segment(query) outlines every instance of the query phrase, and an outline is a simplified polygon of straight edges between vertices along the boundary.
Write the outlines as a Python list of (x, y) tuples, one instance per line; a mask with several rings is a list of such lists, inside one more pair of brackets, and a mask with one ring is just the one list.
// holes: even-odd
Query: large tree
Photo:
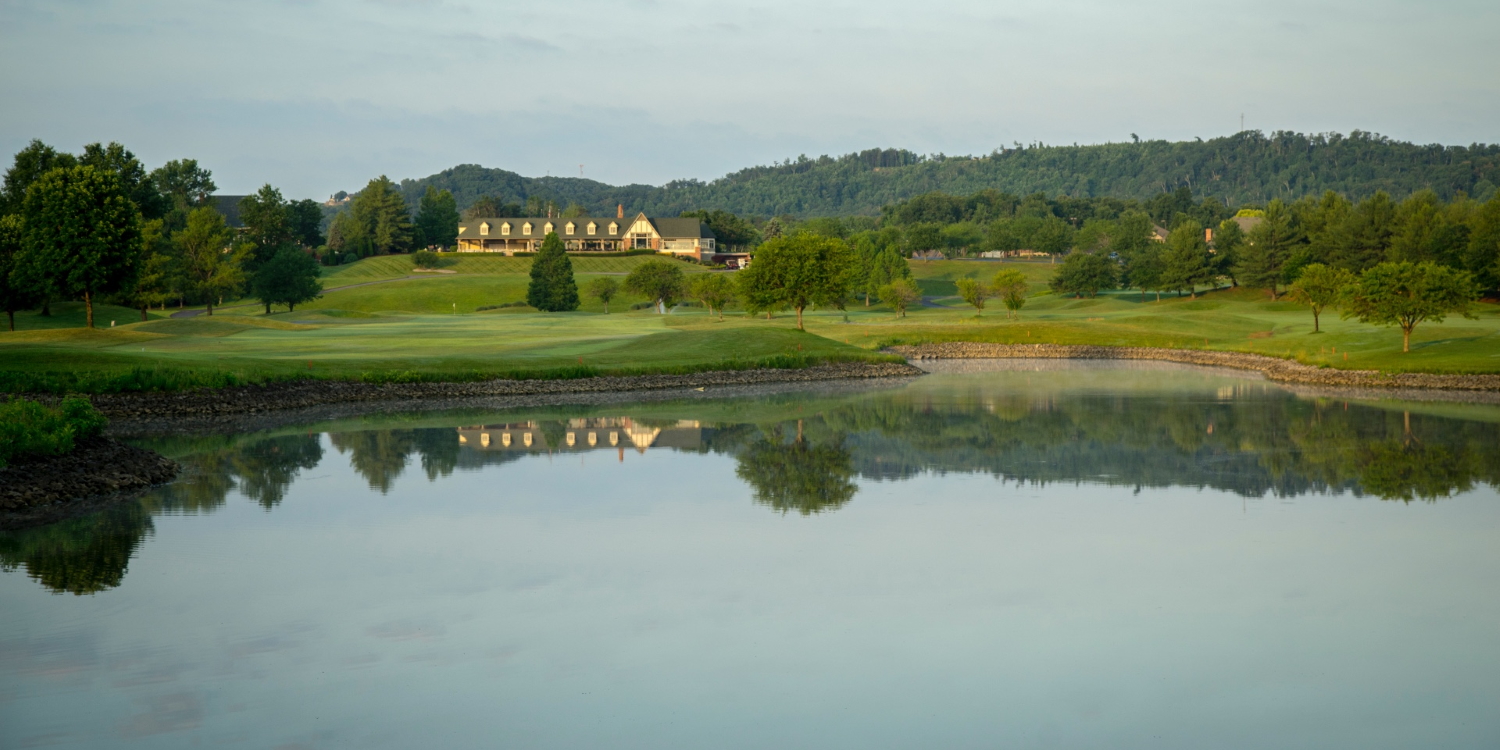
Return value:
[(20, 214), (0, 215), (0, 307), (8, 314), (9, 330), (15, 331), (15, 312), (36, 307), (41, 301), (41, 297), (35, 290), (22, 283), (16, 283), (23, 280), (12, 275), (22, 254), (23, 223)]
[(748, 248), (760, 240), (760, 233), (751, 221), (740, 217), (730, 212), (716, 209), (712, 210), (684, 211), (681, 216), (685, 218), (698, 218), (706, 224), (714, 234), (717, 246), (727, 250)]
[(323, 207), (317, 202), (310, 199), (302, 199), (286, 203), (286, 214), (287, 226), (293, 241), (305, 248), (315, 248), (326, 243), (321, 231), (323, 216)]
[(750, 267), (741, 272), (742, 284), (747, 284), (759, 296), (778, 301), (796, 311), (798, 328), (803, 330), (803, 311), (810, 306), (841, 306), (850, 291), (850, 280), (853, 257), (846, 243), (839, 240), (806, 233), (799, 233), (765, 242), (758, 250)]
[(369, 240), (371, 250), (376, 253), (401, 253), (410, 250), (413, 237), (413, 227), (405, 201), (395, 184), (383, 175), (373, 180), (351, 201), (349, 213)]
[(253, 248), (248, 242), (233, 246), (233, 232), (225, 224), (224, 217), (211, 207), (201, 207), (189, 213), (185, 228), (173, 235), (173, 241), (180, 253), (186, 290), (207, 302), (207, 315), (212, 315), (215, 300), (241, 287), (245, 280), (244, 263)]
[(1449, 313), (1474, 318), (1470, 306), (1479, 294), (1472, 274), (1428, 261), (1415, 264), (1408, 262), (1382, 263), (1364, 272), (1350, 291), (1342, 316), (1379, 325), (1398, 325), (1403, 333), (1403, 352), (1409, 352), (1411, 334), (1416, 325), (1425, 321), (1442, 322)]
[(199, 166), (195, 159), (171, 160), (150, 174), (158, 192), (172, 204), (173, 209), (181, 212), (185, 216), (187, 211), (207, 204), (210, 197), (217, 189), (210, 171)]
[(673, 305), (685, 292), (685, 276), (678, 263), (671, 261), (655, 259), (645, 262), (633, 269), (627, 276), (624, 283), (625, 289), (648, 298), (655, 303), (660, 312), (664, 312)]
[(319, 298), (323, 289), (319, 276), (320, 269), (316, 259), (300, 248), (284, 246), (255, 272), (252, 282), (252, 291), (265, 307), (266, 314), (270, 314), (272, 305), (285, 304), (290, 312), (296, 305)]
[(22, 278), (49, 277), (51, 290), (62, 296), (81, 298), (85, 304), (87, 325), (94, 328), (93, 307), (98, 295), (118, 292), (133, 282), (141, 254), (141, 215), (116, 174), (86, 165), (50, 171), (29, 188), (24, 203), (23, 263), (33, 269)]
[(256, 267), (270, 260), (283, 246), (292, 242), (293, 236), (288, 220), (287, 203), (278, 189), (266, 183), (256, 193), (242, 199), (239, 204), (239, 217), (244, 226), (243, 235), (253, 246), (252, 266)]
[(143, 222), (141, 260), (134, 280), (118, 294), (118, 301), (124, 306), (138, 309), (142, 322), (148, 319), (147, 311), (151, 306), (162, 305), (181, 294), (181, 263), (166, 233), (164, 218)]
[(112, 142), (107, 145), (96, 143), (85, 146), (83, 155), (79, 159), (79, 163), (116, 175), (127, 195), (136, 205), (143, 218), (147, 220), (162, 218), (171, 208), (169, 201), (160, 193), (151, 175), (133, 153), (118, 143)]
[(0, 188), (0, 215), (21, 213), (27, 189), (45, 174), (53, 169), (75, 166), (78, 160), (70, 154), (58, 151), (39, 140), (34, 140), (14, 156), (14, 165), (5, 172), (3, 184)]
[(1196, 298), (1196, 285), (1209, 283), (1215, 278), (1202, 226), (1195, 220), (1189, 218), (1179, 222), (1169, 235), (1162, 259), (1162, 274), (1159, 282), (1162, 288), (1178, 291), (1188, 290), (1191, 297)]
[(552, 312), (577, 310), (580, 303), (577, 286), (574, 277), (571, 261), (566, 254), (563, 243), (554, 231), (545, 236), (541, 249), (533, 259), (526, 303), (539, 310)]
[(1268, 204), (1262, 221), (1251, 230), (1241, 251), (1236, 277), (1243, 284), (1252, 288), (1268, 289), (1273, 300), (1277, 297), (1279, 285), (1285, 281), (1286, 265), (1291, 256), (1295, 246), (1301, 242), (1303, 235), (1295, 224), (1293, 214), (1283, 201), (1276, 199)]
[(1118, 282), (1118, 268), (1116, 263), (1106, 257), (1091, 253), (1073, 253), (1068, 256), (1050, 282), (1050, 287), (1054, 293), (1093, 297), (1101, 290), (1114, 288)]
[(424, 246), (435, 246), (445, 248), (453, 247), (456, 243), (459, 218), (455, 199), (449, 190), (438, 190), (429, 184), (419, 203), (419, 211), (416, 221)]

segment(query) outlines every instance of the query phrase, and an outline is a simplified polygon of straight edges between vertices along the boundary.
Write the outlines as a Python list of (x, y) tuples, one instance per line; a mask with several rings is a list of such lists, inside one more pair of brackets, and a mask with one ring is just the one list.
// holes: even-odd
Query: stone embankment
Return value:
[(1417, 373), (1386, 373), (1370, 370), (1345, 370), (1312, 366), (1285, 359), (1249, 353), (1140, 347), (1039, 344), (1024, 345), (960, 342), (947, 342), (909, 346), (892, 346), (885, 351), (903, 356), (909, 360), (999, 358), (1155, 360), (1262, 372), (1267, 379), (1278, 382), (1319, 386), (1396, 389), (1431, 389), (1481, 391), (1500, 391), (1500, 374), (1461, 375)]
[(589, 394), (752, 385), (756, 384), (814, 382), (855, 379), (911, 377), (925, 374), (920, 369), (901, 362), (860, 362), (822, 365), (803, 369), (764, 369), (717, 371), (680, 375), (619, 376), (553, 380), (495, 380), (459, 383), (417, 383), (377, 384), (337, 381), (314, 381), (168, 393), (127, 393), (92, 396), (95, 407), (113, 420), (149, 420), (237, 415), (300, 409), (335, 403), (422, 400), (452, 400), (561, 394)]
[(133, 447), (108, 438), (98, 437), (79, 441), (73, 451), (63, 456), (18, 459), (0, 470), (0, 529), (23, 527), (53, 522), (138, 495), (153, 486), (168, 482), (178, 474), (179, 464), (152, 451)]

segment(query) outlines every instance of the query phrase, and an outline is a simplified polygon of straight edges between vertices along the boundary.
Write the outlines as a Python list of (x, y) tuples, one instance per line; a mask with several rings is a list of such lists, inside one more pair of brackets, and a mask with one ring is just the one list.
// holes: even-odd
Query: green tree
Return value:
[(966, 302), (976, 308), (976, 317), (981, 316), (987, 300), (997, 295), (993, 289), (982, 281), (971, 278), (961, 278), (954, 281), (960, 297)]
[(1189, 290), (1191, 298), (1196, 298), (1196, 285), (1211, 283), (1214, 276), (1202, 226), (1194, 219), (1184, 219), (1169, 234), (1163, 259), (1163, 270), (1160, 283), (1163, 288), (1175, 290), (1180, 294), (1183, 289)]
[(161, 218), (170, 210), (171, 205), (158, 191), (154, 180), (134, 154), (120, 144), (111, 141), (107, 146), (97, 143), (87, 145), (77, 163), (116, 175), (124, 193), (136, 206), (138, 212), (147, 220)]
[(1398, 325), (1403, 333), (1403, 352), (1409, 352), (1411, 331), (1423, 321), (1442, 322), (1449, 313), (1472, 318), (1471, 305), (1479, 294), (1472, 274), (1428, 261), (1415, 264), (1407, 262), (1385, 262), (1365, 271), (1351, 289), (1342, 314), (1347, 318), (1357, 318), (1362, 322), (1380, 325)]
[(144, 223), (142, 229), (142, 251), (140, 264), (134, 279), (118, 296), (120, 304), (139, 310), (142, 322), (148, 320), (148, 307), (164, 304), (176, 296), (181, 285), (180, 264), (166, 233), (164, 219), (154, 219)]
[(760, 233), (755, 227), (753, 223), (730, 212), (721, 210), (682, 211), (681, 216), (685, 218), (697, 218), (706, 223), (715, 237), (717, 246), (726, 249), (741, 249), (753, 246), (760, 240)]
[(184, 281), (189, 293), (206, 302), (208, 315), (212, 315), (215, 300), (240, 288), (245, 282), (244, 262), (254, 247), (247, 242), (231, 248), (233, 233), (226, 225), (223, 216), (209, 206), (190, 211), (184, 228), (172, 236), (181, 259)]
[(685, 291), (685, 276), (677, 262), (654, 259), (635, 267), (627, 276), (623, 285), (626, 290), (639, 294), (654, 302), (661, 313), (675, 304)]
[(199, 166), (196, 160), (191, 159), (171, 160), (152, 172), (151, 179), (157, 191), (169, 204), (172, 211), (180, 215), (184, 222), (187, 212), (195, 208), (207, 205), (210, 197), (217, 189), (210, 171)]
[(1019, 317), (1019, 313), (1026, 301), (1029, 285), (1023, 273), (1016, 269), (1003, 269), (996, 274), (992, 281), (990, 286), (1001, 299), (1007, 310), (1007, 317)]
[(710, 311), (718, 313), (719, 321), (723, 320), (724, 307), (734, 300), (735, 285), (725, 274), (711, 272), (698, 275), (690, 285), (690, 294), (704, 304)]
[(9, 322), (9, 330), (15, 331), (14, 313), (19, 310), (30, 309), (40, 303), (41, 297), (35, 290), (17, 282), (12, 274), (22, 254), (23, 228), (22, 217), (18, 214), (0, 215), (0, 306), (7, 314)]
[(533, 260), (526, 303), (539, 310), (551, 312), (576, 310), (581, 305), (571, 263), (565, 252), (563, 243), (554, 231), (546, 235), (540, 250)]
[(349, 215), (360, 229), (359, 234), (368, 239), (370, 253), (401, 253), (410, 250), (413, 234), (413, 227), (405, 201), (393, 182), (383, 175), (371, 181), (350, 203)]
[(840, 240), (804, 233), (769, 240), (761, 245), (750, 268), (745, 269), (740, 275), (749, 274), (757, 294), (796, 310), (799, 330), (803, 330), (803, 311), (810, 306), (841, 306), (848, 295), (852, 255), (846, 243)]
[(1235, 268), (1238, 264), (1239, 254), (1246, 238), (1238, 222), (1227, 218), (1219, 224), (1214, 240), (1214, 272), (1219, 275), (1227, 276), (1233, 286), (1238, 286), (1238, 280), (1235, 274)]
[(28, 189), (24, 206), (23, 263), (34, 269), (22, 278), (51, 277), (50, 287), (61, 295), (84, 299), (88, 327), (94, 328), (93, 307), (96, 296), (115, 293), (127, 287), (133, 281), (141, 255), (141, 215), (116, 175), (87, 165), (50, 171)]
[(323, 217), (323, 207), (317, 202), (310, 199), (302, 199), (286, 203), (286, 214), (287, 226), (292, 240), (304, 248), (316, 248), (326, 243), (321, 231)]
[(0, 191), (0, 215), (19, 214), (23, 211), (23, 204), (28, 188), (47, 173), (54, 169), (76, 166), (78, 161), (70, 154), (58, 151), (39, 140), (34, 139), (14, 157), (13, 166), (6, 171)]
[(256, 267), (267, 262), (284, 246), (293, 242), (293, 234), (287, 217), (287, 204), (279, 190), (266, 183), (253, 195), (247, 196), (239, 202), (239, 217), (244, 226), (244, 236), (253, 246), (251, 266)]
[(906, 279), (898, 279), (881, 287), (878, 291), (879, 298), (898, 312), (900, 317), (906, 317), (907, 306), (921, 298), (921, 292), (913, 281)]
[(1329, 267), (1318, 262), (1303, 267), (1298, 278), (1290, 287), (1289, 296), (1292, 300), (1309, 306), (1314, 316), (1315, 333), (1320, 332), (1320, 315), (1323, 309), (1331, 305), (1337, 304), (1354, 280), (1353, 274), (1341, 268)]
[(1101, 290), (1114, 288), (1118, 281), (1118, 266), (1107, 257), (1089, 253), (1073, 253), (1067, 257), (1050, 282), (1050, 287), (1054, 293), (1093, 297)]
[(1252, 288), (1268, 289), (1273, 300), (1278, 296), (1278, 286), (1284, 281), (1285, 265), (1291, 257), (1295, 246), (1301, 242), (1302, 235), (1294, 223), (1292, 214), (1283, 201), (1276, 199), (1268, 204), (1262, 221), (1251, 230), (1239, 255), (1239, 265), (1236, 270), (1236, 278), (1243, 284)]
[(427, 245), (449, 248), (456, 244), (459, 219), (456, 202), (451, 192), (447, 190), (439, 191), (429, 184), (419, 204), (419, 212), (416, 222)]
[(608, 307), (610, 300), (618, 294), (621, 286), (620, 282), (612, 277), (605, 276), (596, 278), (585, 284), (585, 293), (597, 299), (603, 304), (605, 315), (609, 312)]
[(285, 245), (255, 272), (252, 282), (252, 291), (265, 307), (266, 314), (270, 314), (272, 304), (285, 304), (291, 312), (295, 306), (321, 297), (323, 288), (319, 278), (320, 270), (316, 259), (300, 248)]

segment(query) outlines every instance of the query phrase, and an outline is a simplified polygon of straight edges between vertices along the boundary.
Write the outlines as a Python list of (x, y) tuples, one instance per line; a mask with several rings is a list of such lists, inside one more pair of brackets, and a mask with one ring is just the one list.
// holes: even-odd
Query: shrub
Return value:
[(430, 269), (434, 269), (438, 267), (439, 263), (439, 256), (434, 252), (425, 249), (416, 251), (412, 257), (415, 268)]
[(98, 436), (107, 422), (86, 398), (66, 398), (55, 408), (50, 408), (36, 402), (22, 399), (15, 399), (0, 403), (0, 468), (16, 458), (64, 455), (73, 450), (76, 440)]

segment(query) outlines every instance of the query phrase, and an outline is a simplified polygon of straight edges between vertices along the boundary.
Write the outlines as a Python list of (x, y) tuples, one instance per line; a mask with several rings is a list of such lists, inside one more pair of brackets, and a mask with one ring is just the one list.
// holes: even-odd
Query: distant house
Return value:
[(706, 224), (695, 218), (653, 218), (641, 213), (632, 219), (625, 219), (622, 213), (614, 217), (528, 218), (499, 217), (475, 219), (459, 223), (457, 252), (512, 254), (538, 251), (547, 234), (556, 232), (569, 252), (611, 252), (649, 249), (664, 254), (692, 257), (697, 260), (711, 259), (716, 250), (716, 237)]
[(1235, 216), (1232, 220), (1238, 224), (1243, 232), (1248, 235), (1254, 228), (1264, 222), (1264, 218), (1259, 216)]
[(239, 203), (248, 196), (242, 195), (215, 195), (210, 196), (209, 205), (224, 216), (226, 225), (232, 228), (239, 229), (245, 227), (240, 218)]
[(1164, 227), (1154, 224), (1152, 232), (1152, 237), (1155, 241), (1162, 242), (1166, 242), (1170, 235), (1170, 231)]
[(934, 249), (932, 250), (924, 250), (914, 252), (911, 257), (914, 260), (923, 260), (927, 261), (940, 260), (945, 260), (946, 256), (940, 251)]

